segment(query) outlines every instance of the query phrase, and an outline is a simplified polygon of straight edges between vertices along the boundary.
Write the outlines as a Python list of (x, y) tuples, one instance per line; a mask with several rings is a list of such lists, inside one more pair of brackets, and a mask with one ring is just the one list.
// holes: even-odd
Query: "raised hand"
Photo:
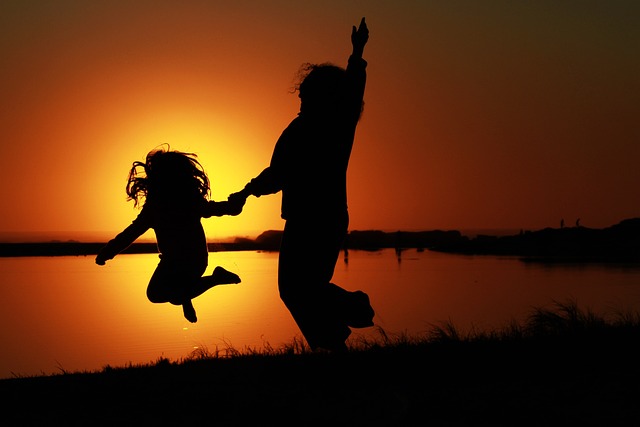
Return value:
[(351, 39), (353, 47), (353, 56), (363, 57), (362, 56), (364, 49), (369, 37), (369, 32), (364, 17), (363, 17), (357, 29), (355, 25), (352, 28)]

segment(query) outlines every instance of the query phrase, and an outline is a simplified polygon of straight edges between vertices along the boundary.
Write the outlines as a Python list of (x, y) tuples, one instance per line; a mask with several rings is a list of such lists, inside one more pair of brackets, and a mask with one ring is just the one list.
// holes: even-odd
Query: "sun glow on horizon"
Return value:
[[(127, 173), (133, 161), (143, 161), (148, 152), (161, 147), (195, 154), (210, 179), (211, 187), (210, 199), (217, 201), (226, 200), (229, 194), (240, 190), (268, 164), (271, 153), (273, 136), (258, 133), (255, 129), (233, 123), (208, 111), (186, 111), (169, 108), (165, 110), (158, 109), (148, 120), (131, 119), (129, 124), (120, 128), (122, 139), (135, 142), (120, 150), (117, 156), (119, 171), (115, 172), (116, 166), (110, 162), (103, 165), (102, 170), (104, 183), (110, 182), (113, 201), (105, 209), (105, 216), (122, 218), (122, 228), (130, 223), (139, 211), (132, 208), (132, 203), (126, 201), (124, 190)], [(255, 236), (265, 230), (280, 226), (279, 207), (280, 195), (265, 197), (257, 204), (253, 197), (248, 201), (242, 214), (236, 217), (227, 216), (202, 219), (208, 239), (219, 240), (237, 236)], [(263, 150), (255, 151), (255, 140), (265, 141)]]
[[(219, 201), (241, 188), (268, 165), (276, 139), (298, 112), (299, 99), (290, 91), (301, 63), (327, 61), (345, 66), (350, 51), (350, 27), (365, 15), (372, 34), (364, 55), (369, 64), (364, 116), (358, 127), (349, 169), (348, 192), (353, 229), (541, 228), (556, 225), (560, 218), (583, 218), (585, 226), (603, 227), (640, 214), (638, 199), (631, 197), (640, 173), (634, 162), (640, 152), (634, 109), (639, 95), (637, 58), (638, 26), (627, 17), (638, 15), (638, 2), (622, 2), (614, 6), (558, 4), (515, 5), (508, 9), (467, 4), (419, 2), (397, 4), (337, 2), (256, 4), (191, 2), (101, 2), (82, 4), (62, 0), (54, 5), (13, 2), (1, 6), (0, 22), (7, 35), (0, 43), (5, 63), (0, 69), (2, 101), (0, 159), (1, 233), (122, 230), (137, 214), (124, 195), (125, 180), (131, 163), (163, 143), (174, 149), (196, 153), (212, 181), (212, 198)], [(279, 195), (250, 199), (240, 217), (213, 218), (204, 222), (209, 237), (256, 234), (281, 227)]]

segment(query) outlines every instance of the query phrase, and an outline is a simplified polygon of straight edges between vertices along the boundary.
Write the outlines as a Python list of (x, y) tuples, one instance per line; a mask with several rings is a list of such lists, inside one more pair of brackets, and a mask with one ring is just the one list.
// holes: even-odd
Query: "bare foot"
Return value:
[(190, 322), (192, 323), (196, 323), (197, 322), (197, 318), (195, 309), (193, 306), (192, 302), (190, 300), (182, 305), (184, 317)]
[(210, 277), (212, 282), (216, 285), (221, 284), (236, 284), (242, 282), (239, 276), (219, 266), (217, 266)]

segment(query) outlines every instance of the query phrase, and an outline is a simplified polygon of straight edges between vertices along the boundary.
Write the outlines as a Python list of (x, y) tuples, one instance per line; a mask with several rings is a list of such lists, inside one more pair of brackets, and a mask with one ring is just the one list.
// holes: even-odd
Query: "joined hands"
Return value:
[(228, 197), (227, 202), (229, 206), (230, 215), (235, 216), (241, 213), (246, 202), (246, 200), (249, 194), (243, 190), (242, 191), (230, 194)]

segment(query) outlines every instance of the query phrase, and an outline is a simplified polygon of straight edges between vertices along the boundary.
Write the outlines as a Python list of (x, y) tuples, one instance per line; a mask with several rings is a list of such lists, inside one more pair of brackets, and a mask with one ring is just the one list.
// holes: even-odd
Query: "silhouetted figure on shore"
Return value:
[(280, 296), (292, 315), (311, 348), (322, 348), (334, 351), (343, 351), (347, 349), (345, 342), (351, 332), (350, 327), (372, 327), (374, 313), (367, 295), (360, 291), (350, 292), (331, 282), (337, 260), (347, 234), (349, 218), (347, 207), (346, 174), (356, 129), (362, 110), (366, 76), (366, 61), (361, 57), (368, 38), (368, 31), (364, 18), (358, 28), (353, 27), (351, 37), (353, 48), (346, 70), (332, 64), (306, 65), (302, 71), (306, 73), (298, 87), (301, 104), (299, 114), (283, 132), (275, 146), (270, 165), (240, 191), (230, 196), (229, 200), (243, 199), (251, 195), (258, 197), (282, 191), (282, 217), (286, 221), (279, 254), (278, 279)]
[(147, 296), (152, 303), (169, 303), (182, 306), (185, 318), (194, 323), (198, 320), (191, 300), (216, 285), (240, 283), (240, 277), (220, 267), (216, 267), (212, 275), (202, 277), (208, 265), (208, 252), (206, 238), (200, 219), (213, 216), (238, 215), (242, 210), (243, 200), (217, 202), (208, 200), (210, 189), (209, 179), (194, 155), (175, 151), (154, 150), (147, 155), (145, 162), (134, 162), (129, 174), (126, 190), (128, 197), (137, 206), (144, 200), (141, 212), (132, 223), (102, 248), (95, 260), (98, 265), (103, 265), (130, 245), (150, 228), (155, 231), (160, 257), (160, 261), (148, 285)]

